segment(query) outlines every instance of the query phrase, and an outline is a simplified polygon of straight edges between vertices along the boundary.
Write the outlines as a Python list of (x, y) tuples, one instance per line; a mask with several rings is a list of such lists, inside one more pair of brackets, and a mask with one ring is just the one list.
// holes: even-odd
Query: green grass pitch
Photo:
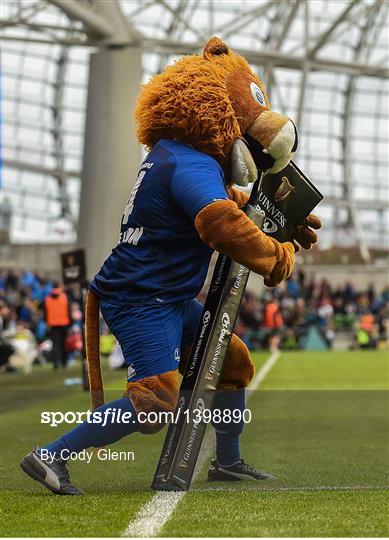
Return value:
[[(252, 412), (252, 422), (246, 426), (242, 441), (242, 454), (246, 461), (276, 475), (277, 480), (263, 483), (207, 483), (205, 467), (161, 531), (162, 536), (388, 536), (389, 485), (388, 400), (388, 354), (384, 351), (373, 352), (309, 352), (283, 353), (258, 389), (249, 396), (248, 406)], [(72, 480), (88, 493), (83, 497), (56, 497), (27, 477), (19, 468), (19, 460), (36, 444), (45, 444), (65, 430), (65, 426), (54, 428), (40, 423), (41, 410), (82, 411), (89, 407), (88, 396), (78, 388), (63, 386), (64, 373), (37, 367), (31, 376), (9, 374), (1, 377), (2, 420), (1, 425), (1, 536), (120, 536), (131, 521), (154, 494), (149, 487), (165, 433), (150, 437), (135, 434), (113, 446), (115, 450), (134, 451), (135, 460), (130, 462), (93, 460), (89, 465), (78, 461), (71, 464)], [(106, 372), (107, 399), (119, 397), (124, 384), (124, 372)], [(258, 368), (266, 359), (267, 353), (253, 354)], [(77, 376), (77, 368), (71, 368), (65, 376)]]

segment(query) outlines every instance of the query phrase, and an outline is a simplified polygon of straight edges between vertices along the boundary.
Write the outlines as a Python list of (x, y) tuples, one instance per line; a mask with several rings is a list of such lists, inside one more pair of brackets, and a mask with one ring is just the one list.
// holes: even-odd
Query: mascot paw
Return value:
[(294, 266), (294, 261), (295, 247), (293, 243), (289, 242), (282, 243), (278, 243), (282, 251), (282, 254), (280, 259), (275, 266), (270, 275), (264, 276), (264, 282), (267, 287), (275, 287), (290, 276), (293, 270)]
[(299, 225), (295, 228), (294, 235), (294, 239), (296, 243), (306, 250), (311, 249), (312, 245), (316, 243), (318, 238), (316, 233), (313, 229), (317, 230), (320, 229), (322, 225), (320, 220), (316, 215), (311, 214)]

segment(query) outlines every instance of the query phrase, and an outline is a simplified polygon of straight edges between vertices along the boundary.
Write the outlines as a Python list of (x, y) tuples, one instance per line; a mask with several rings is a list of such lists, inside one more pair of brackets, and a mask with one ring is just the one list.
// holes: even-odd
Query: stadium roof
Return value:
[(247, 58), (267, 84), (273, 108), (294, 117), (300, 131), (300, 148), (295, 159), (326, 197), (319, 211), (329, 225), (322, 235), (325, 244), (357, 245), (368, 259), (368, 247), (380, 245), (388, 227), (388, 3), (380, 0), (261, 0), (127, 0), (104, 2), (96, 0), (3, 0), (1, 8), (2, 52), (2, 196), (12, 207), (12, 241), (74, 241), (78, 215), (89, 58), (90, 51), (109, 46), (127, 46), (141, 48), (144, 80), (178, 55), (197, 52), (209, 36), (217, 34)]

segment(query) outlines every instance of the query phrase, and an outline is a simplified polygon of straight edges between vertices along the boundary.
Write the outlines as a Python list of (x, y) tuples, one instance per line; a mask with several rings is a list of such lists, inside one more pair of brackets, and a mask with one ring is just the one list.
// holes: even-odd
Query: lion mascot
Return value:
[[(55, 493), (78, 494), (83, 492), (71, 483), (66, 466), (66, 457), (69, 453), (111, 444), (136, 431), (147, 434), (157, 433), (165, 424), (154, 419), (175, 409), (179, 391), (179, 371), (183, 370), (203, 307), (196, 299), (204, 283), (212, 252), (221, 252), (263, 277), (267, 286), (274, 287), (291, 275), (298, 243), (308, 250), (317, 239), (314, 229), (321, 227), (318, 218), (310, 215), (295, 231), (295, 242), (280, 243), (259, 230), (240, 208), (247, 202), (248, 196), (231, 185), (254, 181), (258, 170), (276, 172), (283, 169), (291, 160), (298, 143), (296, 127), (290, 119), (271, 110), (263, 83), (252, 71), (245, 59), (231, 51), (220, 39), (213, 37), (206, 44), (202, 54), (184, 57), (142, 86), (135, 110), (138, 140), (150, 150), (142, 165), (122, 216), (119, 241), (92, 282), (87, 301), (86, 324), (86, 341), (93, 415), (92, 420), (80, 425), (50, 444), (32, 451), (22, 462), (22, 469)], [(234, 334), (228, 350), (214, 406), (222, 411), (245, 410), (245, 389), (252, 379), (255, 371), (247, 346)], [(214, 425), (216, 433), (216, 459), (212, 460), (208, 474), (209, 480), (267, 479), (273, 477), (245, 463), (240, 454), (239, 440), (244, 423), (222, 422)], [(127, 386), (123, 397), (105, 405), (99, 353), (99, 307), (106, 322), (120, 344), (127, 369)], [(109, 422), (102, 422), (110, 413), (112, 417)]]

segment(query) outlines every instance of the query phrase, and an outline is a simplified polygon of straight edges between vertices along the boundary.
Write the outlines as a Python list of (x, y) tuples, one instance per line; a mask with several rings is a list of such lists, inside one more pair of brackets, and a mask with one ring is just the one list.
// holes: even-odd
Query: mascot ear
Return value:
[(204, 59), (209, 59), (213, 56), (216, 56), (224, 54), (229, 54), (229, 48), (219, 37), (213, 37), (208, 40), (204, 47), (203, 54)]

